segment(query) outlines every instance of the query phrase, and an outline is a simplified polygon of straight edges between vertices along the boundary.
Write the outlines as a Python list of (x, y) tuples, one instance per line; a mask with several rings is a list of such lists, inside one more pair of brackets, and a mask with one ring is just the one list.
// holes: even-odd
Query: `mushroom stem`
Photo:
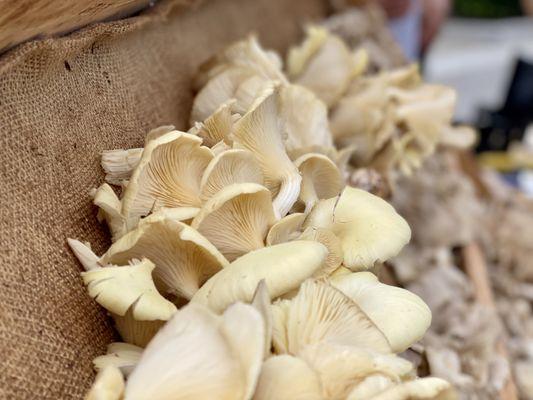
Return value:
[(302, 177), (298, 174), (291, 174), (281, 181), (279, 191), (276, 197), (273, 201), (273, 205), (276, 216), (278, 220), (287, 215), (291, 208), (297, 200), (300, 192), (301, 183)]

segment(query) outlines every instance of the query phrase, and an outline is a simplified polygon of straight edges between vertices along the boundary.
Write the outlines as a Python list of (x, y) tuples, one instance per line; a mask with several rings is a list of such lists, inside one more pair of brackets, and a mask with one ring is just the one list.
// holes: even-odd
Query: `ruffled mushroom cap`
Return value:
[(159, 289), (164, 293), (169, 293), (189, 299), (193, 296), (200, 286), (218, 271), (229, 264), (222, 254), (203, 236), (196, 230), (181, 222), (166, 219), (144, 223), (136, 229), (115, 242), (102, 257), (102, 263), (126, 264), (130, 259), (146, 257), (155, 263), (154, 278)]
[(267, 235), (266, 244), (270, 246), (295, 240), (300, 236), (303, 230), (303, 225), (307, 216), (305, 213), (293, 213), (282, 218), (271, 227)]
[(264, 325), (265, 338), (264, 345), (264, 358), (267, 358), (270, 354), (271, 345), (272, 341), (272, 327), (273, 321), (270, 296), (265, 281), (261, 280), (258, 285), (252, 299), (251, 305), (260, 313), (263, 319)]
[(256, 249), (263, 247), (268, 230), (276, 221), (272, 204), (271, 194), (267, 188), (254, 183), (239, 183), (224, 188), (206, 202), (197, 216), (193, 219), (191, 226), (196, 229), (208, 239), (228, 260), (232, 261), (244, 254)]
[(126, 219), (128, 229), (135, 227), (140, 217), (147, 215), (151, 212), (162, 207), (200, 207), (200, 180), (205, 169), (213, 157), (212, 152), (206, 147), (201, 146), (202, 140), (197, 136), (177, 131), (172, 131), (148, 142), (143, 152), (141, 160), (134, 172), (124, 193), (122, 201), (122, 213)]
[(389, 342), (393, 351), (398, 353), (405, 350), (421, 338), (429, 327), (431, 322), (431, 311), (421, 298), (409, 291), (401, 288), (388, 285), (379, 282), (376, 276), (368, 271), (348, 274), (339, 274), (329, 278), (331, 284), (353, 300), (385, 335)]
[[(373, 400), (455, 400), (457, 397), (450, 383), (442, 379), (434, 377), (425, 377), (397, 384), (369, 398)], [(351, 394), (349, 395), (347, 400), (358, 400), (361, 398)]]
[(107, 346), (107, 351), (105, 355), (96, 357), (93, 361), (93, 365), (96, 371), (104, 370), (109, 365), (119, 368), (124, 377), (128, 377), (136, 366), (141, 356), (143, 349), (141, 347), (127, 343), (119, 342), (113, 342)]
[(298, 238), (298, 240), (311, 240), (322, 244), (328, 249), (328, 255), (322, 267), (314, 276), (316, 278), (321, 278), (329, 275), (339, 267), (343, 260), (343, 253), (341, 241), (339, 239), (332, 231), (321, 228), (308, 227)]
[(245, 400), (252, 396), (261, 367), (264, 343), (263, 321), (258, 312), (250, 305), (236, 304), (228, 308), (222, 316), (218, 316), (199, 304), (191, 303), (179, 311), (160, 331), (145, 349), (137, 366), (128, 379), (124, 400), (169, 399), (179, 400), (184, 399), (228, 399)]
[(281, 301), (273, 305), (273, 345), (276, 353), (285, 353), (297, 355), (307, 346), (325, 342), (342, 345), (367, 348), (382, 353), (388, 353), (392, 350), (386, 338), (382, 333), (361, 309), (361, 308), (341, 292), (326, 283), (310, 280), (302, 284), (298, 293), (293, 299)]
[(299, 198), (305, 205), (305, 212), (308, 213), (318, 200), (331, 198), (338, 195), (341, 191), (343, 186), (343, 181), (341, 173), (333, 161), (324, 155), (315, 153), (309, 153), (298, 158), (294, 162), (302, 176), (302, 180)]
[(200, 212), (200, 208), (190, 207), (184, 207), (168, 208), (164, 207), (140, 220), (138, 226), (141, 226), (148, 223), (155, 222), (163, 220), (170, 220), (182, 222), (189, 224), (196, 215)]
[(263, 186), (264, 181), (261, 168), (253, 154), (246, 150), (235, 149), (222, 152), (213, 158), (207, 167), (202, 177), (200, 186), (201, 192), (200, 196), (202, 201), (206, 201), (226, 187), (233, 184), (240, 183), (255, 183)]
[(285, 216), (297, 200), (300, 188), (301, 177), (297, 169), (289, 158), (285, 150), (282, 127), (278, 109), (278, 99), (279, 95), (277, 86), (270, 86), (260, 96), (249, 111), (234, 126), (234, 142), (240, 147), (251, 151), (257, 159), (262, 168), (266, 187), (272, 192), (274, 199), (274, 208), (279, 218)]
[(126, 150), (121, 149), (115, 150), (104, 150), (101, 155), (101, 165), (106, 174), (105, 179), (107, 183), (115, 185), (122, 185), (125, 181), (129, 180), (133, 171), (141, 159), (143, 148), (135, 148)]
[(305, 223), (305, 227), (311, 226), (331, 230), (341, 241), (344, 257), (344, 265), (352, 270), (367, 269), (373, 266), (378, 261), (382, 262), (396, 255), (410, 239), (410, 229), (406, 221), (396, 212), (392, 206), (382, 199), (365, 191), (356, 188), (346, 187), (339, 197), (320, 201), (313, 209)]
[(253, 400), (323, 400), (322, 392), (319, 379), (316, 373), (308, 366), (306, 362), (296, 357), (285, 354), (271, 357), (264, 362), (260, 374)]
[(235, 99), (230, 99), (221, 104), (215, 111), (215, 112), (202, 122), (196, 122), (189, 132), (202, 138), (204, 146), (212, 147), (222, 140), (227, 144), (231, 144), (230, 136), (236, 119), (232, 112), (232, 107), (236, 101)]
[(387, 376), (380, 374), (372, 374), (363, 379), (362, 381), (355, 385), (346, 398), (348, 400), (369, 400), (374, 399), (374, 396), (395, 385), (394, 380)]
[(121, 400), (124, 392), (124, 379), (119, 369), (111, 365), (110, 365), (98, 373), (91, 388), (85, 396), (85, 400)]
[(258, 283), (264, 280), (272, 300), (298, 287), (306, 279), (314, 274), (322, 265), (327, 255), (327, 250), (322, 244), (309, 241), (293, 241), (253, 251), (239, 258), (208, 280), (196, 294), (191, 301), (207, 305), (214, 311), (219, 312), (225, 309), (228, 305), (238, 301), (251, 302)]
[(296, 83), (306, 87), (312, 91), (328, 106), (333, 105), (347, 89), (351, 80), (361, 70), (359, 59), (352, 54), (346, 44), (338, 37), (330, 33), (323, 27), (313, 26), (307, 29), (307, 37), (301, 46), (290, 49), (287, 65), (289, 77)]
[(82, 273), (82, 277), (87, 287), (89, 295), (110, 312), (115, 319), (117, 329), (125, 341), (140, 346), (145, 346), (162, 324), (172, 316), (176, 311), (175, 305), (160, 295), (155, 286), (151, 275), (155, 265), (146, 258), (139, 262), (135, 262), (128, 266), (119, 267), (115, 266), (106, 266)]
[(280, 92), (281, 108), (287, 134), (287, 138), (285, 144), (287, 151), (291, 152), (297, 149), (306, 148), (314, 146), (332, 147), (333, 143), (328, 121), (327, 107), (315, 94), (303, 86), (297, 85), (282, 86)]

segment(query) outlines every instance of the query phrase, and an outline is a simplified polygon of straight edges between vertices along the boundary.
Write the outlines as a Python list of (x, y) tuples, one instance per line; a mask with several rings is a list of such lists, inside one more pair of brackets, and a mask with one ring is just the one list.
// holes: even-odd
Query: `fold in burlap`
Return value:
[(225, 45), (255, 29), (264, 45), (282, 51), (299, 36), (302, 24), (310, 19), (319, 19), (325, 15), (325, 4), (320, 0), (212, 0), (187, 5), (163, 3), (141, 16), (116, 22), (96, 25), (65, 37), (27, 43), (5, 54), (0, 60), (1, 203), (0, 226), (0, 398), (33, 399), (81, 398), (93, 377), (91, 361), (115, 336), (109, 322), (101, 308), (88, 297), (79, 277), (80, 267), (66, 245), (65, 238), (72, 237), (90, 242), (98, 254), (106, 249), (108, 233), (97, 223), (88, 191), (102, 182), (103, 176), (99, 167), (99, 151), (140, 146), (147, 130), (158, 125), (169, 124), (185, 129), (192, 100), (191, 78), (198, 65)]

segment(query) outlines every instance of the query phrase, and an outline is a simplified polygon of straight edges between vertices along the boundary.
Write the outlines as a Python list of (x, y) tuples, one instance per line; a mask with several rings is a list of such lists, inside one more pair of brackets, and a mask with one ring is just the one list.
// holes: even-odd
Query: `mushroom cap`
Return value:
[(355, 386), (351, 391), (346, 398), (348, 400), (369, 400), (374, 398), (374, 396), (380, 393), (393, 386), (394, 386), (394, 381), (389, 377), (382, 374), (372, 374), (367, 377), (357, 384)]
[(93, 359), (93, 365), (95, 370), (98, 371), (102, 370), (109, 365), (112, 365), (120, 369), (123, 376), (128, 377), (137, 364), (141, 356), (143, 350), (141, 347), (127, 343), (121, 342), (113, 342), (108, 345), (106, 354)]
[(107, 263), (122, 264), (127, 263), (130, 259), (146, 257), (153, 261), (156, 266), (154, 270), (154, 277), (156, 284), (161, 291), (175, 294), (190, 299), (193, 295), (204, 282), (222, 268), (229, 264), (222, 254), (203, 236), (199, 232), (185, 224), (174, 220), (164, 219), (165, 220), (149, 221), (144, 223), (136, 229), (130, 232), (114, 243), (102, 257), (102, 262)]
[(189, 400), (214, 399), (233, 399), (244, 400), (250, 397), (256, 384), (262, 360), (264, 343), (263, 322), (258, 312), (250, 305), (236, 304), (229, 308), (224, 315), (218, 316), (199, 304), (191, 303), (183, 308), (162, 328), (145, 349), (137, 366), (128, 379), (124, 399), (133, 400), (158, 399)]
[(324, 27), (312, 27), (307, 30), (307, 38), (299, 50), (290, 50), (288, 61), (288, 71), (294, 82), (310, 89), (328, 106), (332, 106), (348, 88), (350, 82), (356, 73), (360, 73), (360, 61), (354, 57), (345, 43), (337, 36), (329, 33)]
[(263, 171), (266, 187), (272, 192), (274, 199), (274, 207), (279, 217), (285, 216), (297, 199), (300, 188), (301, 178), (297, 169), (289, 158), (285, 150), (282, 125), (278, 109), (278, 102), (279, 92), (278, 87), (274, 85), (267, 88), (255, 102), (251, 109), (240, 119), (236, 123), (234, 129), (234, 141), (237, 146), (251, 151), (257, 159)]
[(108, 266), (81, 273), (83, 280), (87, 287), (90, 296), (110, 312), (123, 316), (131, 307), (133, 316), (137, 320), (151, 321), (156, 320), (168, 320), (176, 310), (176, 306), (159, 294), (153, 282), (151, 274), (155, 266), (150, 260), (144, 259), (127, 266)]
[(328, 229), (334, 232), (341, 240), (344, 256), (344, 265), (353, 270), (371, 268), (377, 260), (382, 262), (396, 255), (410, 239), (411, 231), (406, 221), (396, 212), (392, 206), (382, 199), (363, 190), (350, 187), (346, 187), (339, 197), (320, 201), (313, 209), (309, 215), (304, 225)]
[(299, 236), (298, 240), (312, 240), (323, 244), (328, 250), (328, 255), (323, 266), (313, 277), (317, 278), (328, 276), (340, 266), (343, 260), (343, 252), (341, 243), (339, 239), (332, 231), (322, 228), (309, 227)]
[(113, 150), (104, 150), (101, 155), (101, 165), (106, 174), (105, 179), (107, 183), (115, 185), (121, 185), (124, 181), (129, 179), (132, 172), (140, 160), (142, 154), (143, 148), (134, 148), (125, 150), (121, 149)]
[(87, 400), (121, 400), (124, 392), (124, 379), (119, 369), (113, 365), (109, 365), (98, 373), (92, 386), (84, 398)]
[(320, 383), (317, 374), (302, 360), (296, 357), (284, 354), (271, 357), (264, 361), (253, 400), (322, 400), (323, 398)]
[[(395, 385), (372, 397), (372, 400), (449, 400), (453, 400), (457, 398), (450, 383), (442, 379), (434, 377), (427, 377), (425, 378), (420, 378)], [(355, 397), (349, 397), (349, 399), (353, 398), (355, 400)]]
[(301, 85), (293, 85), (282, 86), (280, 92), (280, 104), (287, 134), (285, 145), (288, 152), (294, 151), (296, 149), (314, 146), (332, 147), (333, 143), (331, 133), (329, 129), (327, 107), (313, 92)]
[(215, 275), (202, 286), (191, 301), (208, 305), (212, 310), (219, 312), (223, 310), (230, 304), (236, 301), (251, 302), (258, 283), (264, 280), (271, 298), (276, 298), (296, 288), (306, 279), (315, 273), (322, 265), (327, 255), (327, 249), (320, 243), (308, 241), (293, 241), (259, 249), (246, 254), (234, 261), (228, 266)]
[(359, 273), (343, 274), (330, 277), (331, 284), (353, 300), (368, 316), (374, 323), (386, 336), (394, 352), (402, 352), (423, 337), (431, 322), (431, 311), (421, 298), (409, 291), (401, 288), (380, 283), (375, 275), (369, 272), (357, 272)]
[(321, 199), (327, 199), (338, 195), (341, 191), (344, 185), (340, 170), (332, 160), (324, 155), (316, 153), (308, 153), (295, 160), (294, 163), (298, 168), (302, 176), (302, 180), (299, 198), (306, 206), (307, 212)]
[(142, 158), (134, 172), (124, 193), (122, 201), (122, 213), (127, 220), (128, 228), (136, 226), (138, 219), (161, 207), (196, 207), (200, 205), (200, 180), (205, 169), (213, 157), (212, 153), (207, 147), (201, 146), (202, 140), (198, 137), (190, 134), (177, 131), (172, 131), (148, 142), (143, 152)]
[(271, 195), (268, 189), (263, 186), (253, 183), (239, 183), (225, 187), (207, 201), (192, 222), (191, 226), (196, 229), (208, 239), (229, 261), (233, 261), (240, 256), (250, 251), (264, 247), (264, 240), (270, 227), (276, 220), (272, 204)]
[(196, 121), (195, 125), (189, 130), (189, 132), (202, 138), (205, 146), (211, 147), (221, 141), (231, 144), (230, 136), (232, 131), (235, 118), (232, 113), (232, 108), (237, 101), (234, 99), (230, 99), (221, 104), (212, 114), (201, 123)]
[(256, 290), (253, 296), (251, 304), (261, 315), (263, 319), (264, 323), (265, 340), (264, 343), (264, 358), (266, 358), (270, 355), (270, 351), (272, 342), (272, 329), (273, 319), (271, 305), (271, 301), (267, 286), (264, 280), (261, 280), (257, 286)]
[(164, 207), (140, 220), (138, 226), (148, 223), (163, 220), (171, 220), (188, 223), (200, 212), (200, 209), (195, 207), (180, 207), (170, 208)]
[(263, 186), (264, 181), (261, 168), (253, 154), (249, 151), (240, 149), (232, 149), (220, 153), (213, 158), (205, 170), (200, 183), (201, 192), (200, 197), (205, 202), (227, 186), (237, 183), (255, 183)]
[(93, 202), (99, 209), (98, 216), (100, 220), (105, 220), (108, 226), (112, 236), (112, 241), (115, 241), (126, 233), (126, 224), (125, 219), (121, 212), (122, 208), (122, 204), (112, 188), (107, 183), (103, 183), (94, 193)]
[(298, 239), (302, 232), (304, 223), (307, 215), (303, 213), (293, 213), (282, 218), (271, 227), (267, 235), (266, 244), (269, 246), (287, 242)]
[(358, 305), (338, 290), (324, 282), (308, 280), (302, 284), (297, 295), (290, 300), (282, 300), (273, 305), (273, 345), (276, 352), (297, 355), (307, 346), (325, 342), (342, 345), (367, 348), (383, 353), (389, 353), (391, 349), (386, 337), (382, 333), (361, 309)]

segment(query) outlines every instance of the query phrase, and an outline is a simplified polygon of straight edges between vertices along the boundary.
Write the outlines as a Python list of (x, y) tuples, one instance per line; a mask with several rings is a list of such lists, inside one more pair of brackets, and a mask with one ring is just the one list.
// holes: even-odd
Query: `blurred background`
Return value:
[(419, 61), (426, 80), (455, 87), (458, 94), (456, 117), (457, 122), (471, 124), (479, 130), (480, 135), (476, 150), (480, 163), (498, 169), (509, 182), (529, 195), (533, 195), (533, 76), (533, 0), (376, 0), (384, 9), (393, 35), (408, 58), (413, 61)]

